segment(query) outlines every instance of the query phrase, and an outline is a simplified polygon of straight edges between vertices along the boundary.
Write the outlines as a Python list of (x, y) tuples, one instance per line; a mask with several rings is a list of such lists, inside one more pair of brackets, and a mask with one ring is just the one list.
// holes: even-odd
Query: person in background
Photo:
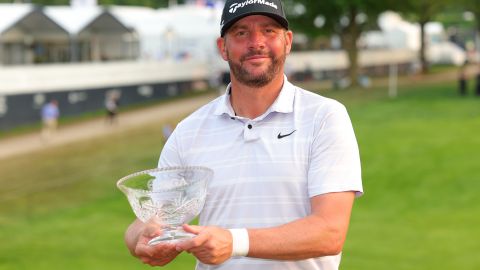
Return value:
[(480, 63), (477, 67), (476, 84), (475, 88), (475, 92), (476, 96), (480, 96)]
[(199, 219), (199, 226), (183, 225), (185, 231), (195, 234), (195, 238), (149, 246), (147, 241), (162, 233), (160, 225), (136, 220), (126, 229), (125, 242), (130, 252), (144, 263), (154, 266), (166, 265), (182, 252), (188, 252), (197, 258), (197, 269), (247, 270), (283, 269), (338, 270), (355, 197), (363, 193), (359, 152), (351, 122), (345, 107), (338, 102), (303, 89), (290, 83), (284, 74), (285, 60), (291, 49), (293, 37), (280, 0), (257, 1), (227, 0), (222, 14), (220, 35), (217, 45), (222, 58), (229, 63), (231, 81), (224, 94), (201, 108), (178, 124), (165, 145), (160, 156), (159, 167), (188, 166), (202, 166), (211, 168), (214, 172), (213, 179), (209, 182), (206, 201)]
[(46, 141), (50, 139), (56, 131), (58, 126), (58, 120), (60, 113), (58, 106), (58, 101), (54, 99), (51, 100), (51, 101), (43, 105), (41, 112), (42, 123), (43, 125), (41, 135), (42, 135), (42, 139)]
[(112, 125), (116, 123), (117, 121), (118, 108), (119, 104), (119, 99), (117, 95), (112, 94), (107, 96), (105, 103), (105, 106), (107, 114), (107, 116), (106, 120), (108, 124)]
[(171, 124), (167, 123), (163, 125), (162, 129), (162, 133), (164, 141), (166, 142), (171, 135), (173, 131), (173, 128)]
[(467, 93), (468, 84), (467, 83), (466, 64), (465, 64), (460, 67), (460, 68), (458, 76), (458, 80), (459, 86), (458, 84), (459, 89), (459, 93), (461, 96), (465, 96)]

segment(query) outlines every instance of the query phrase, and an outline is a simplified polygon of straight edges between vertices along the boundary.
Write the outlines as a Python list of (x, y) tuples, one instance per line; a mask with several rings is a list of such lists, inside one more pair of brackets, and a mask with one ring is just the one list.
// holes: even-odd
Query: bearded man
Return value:
[(354, 199), (363, 193), (358, 146), (348, 114), (344, 106), (337, 102), (302, 89), (290, 83), (284, 74), (284, 64), (292, 46), (293, 33), (290, 29), (280, 0), (227, 0), (223, 11), (220, 34), (217, 43), (219, 52), (230, 68), (231, 82), (227, 87), (225, 94), (199, 109), (180, 123), (169, 138), (160, 155), (159, 167), (184, 166), (202, 166), (212, 168), (215, 177), (208, 183), (206, 203), (200, 215), (199, 226), (183, 225), (183, 230), (197, 235), (191, 239), (149, 246), (147, 241), (162, 233), (160, 228), (135, 220), (127, 230), (125, 240), (131, 253), (147, 264), (154, 266), (166, 265), (183, 251), (193, 254), (197, 259), (197, 269), (259, 270), (270, 269), (301, 269), (336, 270), (339, 266), (342, 249), (345, 241)]

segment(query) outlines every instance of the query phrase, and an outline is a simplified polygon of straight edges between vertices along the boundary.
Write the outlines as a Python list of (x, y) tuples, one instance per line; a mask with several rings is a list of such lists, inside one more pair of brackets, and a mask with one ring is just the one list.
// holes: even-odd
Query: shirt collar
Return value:
[(293, 112), (294, 101), (295, 93), (295, 86), (294, 86), (288, 81), (286, 76), (284, 74), (284, 83), (278, 97), (267, 111), (274, 112), (286, 113), (290, 113)]
[(235, 113), (231, 104), (230, 101), (231, 83), (229, 83), (226, 90), (224, 95), (222, 96), (217, 104), (216, 109), (214, 112), (215, 115), (221, 115), (226, 114), (231, 117), (235, 117)]
[[(262, 118), (267, 115), (271, 112), (288, 113), (294, 112), (293, 111), (295, 92), (295, 87), (288, 81), (286, 76), (284, 74), (284, 83), (280, 92), (277, 98), (274, 102), (260, 118)], [(226, 114), (231, 117), (235, 117), (235, 113), (231, 104), (230, 100), (231, 82), (227, 87), (226, 92), (221, 99), (217, 104), (216, 110), (214, 112), (215, 115), (221, 115)]]

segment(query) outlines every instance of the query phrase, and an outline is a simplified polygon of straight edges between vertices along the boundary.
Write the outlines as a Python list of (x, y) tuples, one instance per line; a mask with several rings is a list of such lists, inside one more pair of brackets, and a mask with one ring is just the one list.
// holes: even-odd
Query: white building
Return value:
[(70, 52), (72, 61), (91, 61), (122, 60), (133, 59), (137, 57), (138, 53), (137, 49), (138, 45), (137, 35), (134, 30), (128, 27), (117, 19), (109, 10), (98, 6), (82, 6), (78, 7), (72, 6), (51, 6), (43, 8), (45, 14), (69, 33), (71, 47)]
[(0, 4), (0, 64), (6, 65), (29, 64), (39, 62), (62, 62), (67, 60), (69, 36), (67, 31), (45, 15), (40, 7), (29, 4)]
[(106, 9), (98, 6), (84, 7), (59, 6), (51, 7), (41, 7), (30, 4), (0, 4), (0, 65), (10, 65), (86, 61), (121, 60), (136, 59), (138, 55), (138, 42), (136, 33), (122, 23)]
[[(361, 41), (362, 45), (368, 48), (380, 48), (403, 49), (408, 49), (416, 51), (420, 51), (420, 28), (419, 24), (414, 24), (403, 19), (399, 14), (391, 11), (382, 13), (378, 20), (378, 24), (381, 30), (368, 32), (363, 35)], [(449, 64), (462, 65), (466, 60), (466, 54), (464, 50), (453, 43), (447, 40), (445, 31), (443, 25), (437, 22), (431, 22), (426, 24), (425, 29), (426, 32), (427, 58), (431, 63), (438, 64)]]
[(190, 58), (202, 61), (214, 62), (221, 62), (216, 47), (216, 40), (220, 32), (220, 21), (223, 4), (220, 0), (215, 4), (197, 4), (191, 4), (174, 6), (167, 9), (154, 9), (146, 7), (122, 6), (103, 7), (96, 5), (94, 0), (78, 0), (71, 2), (71, 6), (48, 6), (43, 8), (29, 4), (0, 4), (0, 64), (22, 64), (64, 62), (116, 60), (127, 60), (131, 59), (146, 60), (179, 60)]
[(159, 60), (169, 58), (178, 59), (191, 57), (202, 60), (207, 60), (212, 57), (216, 57), (216, 45), (215, 40), (219, 36), (220, 26), (221, 8), (191, 5), (184, 5), (182, 6), (177, 6), (167, 9), (160, 9), (156, 10), (143, 7), (135, 7), (115, 6), (110, 9), (113, 14), (121, 21), (128, 26), (134, 29), (139, 34), (140, 52), (140, 59), (149, 60)]

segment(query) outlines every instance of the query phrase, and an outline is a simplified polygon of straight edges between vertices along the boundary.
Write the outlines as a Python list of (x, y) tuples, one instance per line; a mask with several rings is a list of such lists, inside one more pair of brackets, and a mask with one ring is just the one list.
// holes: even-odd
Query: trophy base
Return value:
[(192, 238), (197, 235), (190, 233), (188, 233), (182, 230), (165, 230), (162, 235), (152, 238), (148, 243), (148, 245), (153, 246), (162, 243), (174, 243), (184, 239), (188, 239)]

